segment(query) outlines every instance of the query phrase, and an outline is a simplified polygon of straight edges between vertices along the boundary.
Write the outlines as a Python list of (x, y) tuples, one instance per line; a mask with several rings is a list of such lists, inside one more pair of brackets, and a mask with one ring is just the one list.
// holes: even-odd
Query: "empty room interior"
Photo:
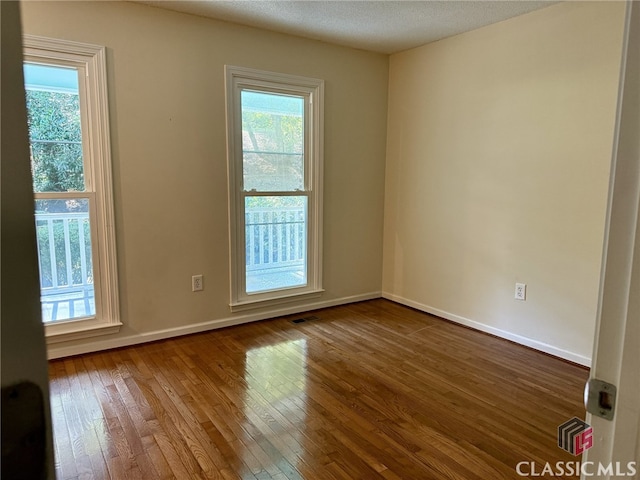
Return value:
[[(373, 479), (515, 479), (539, 465), (578, 459), (558, 446), (557, 427), (573, 417), (584, 419), (583, 389), (592, 365), (625, 32), (626, 2), (444, 2), (442, 20), (453, 24), (519, 3), (539, 4), (455, 34), (435, 31), (433, 40), (406, 45), (385, 43), (385, 37), (360, 45), (336, 29), (334, 39), (303, 31), (308, 2), (287, 2), (286, 12), (303, 26), (282, 31), (250, 22), (273, 13), (264, 2), (246, 2), (245, 17), (230, 18), (223, 1), (215, 19), (204, 11), (205, 2), (27, 1), (20, 4), (32, 178), (29, 184), (36, 203), (31, 257), (38, 269), (36, 337), (46, 344), (48, 385), (43, 391), (51, 439), (45, 454), (58, 479), (112, 478)], [(342, 2), (356, 16), (359, 3), (372, 8), (380, 2)], [(28, 335), (12, 347), (25, 354)], [(360, 24), (366, 26), (368, 10), (363, 7)]]

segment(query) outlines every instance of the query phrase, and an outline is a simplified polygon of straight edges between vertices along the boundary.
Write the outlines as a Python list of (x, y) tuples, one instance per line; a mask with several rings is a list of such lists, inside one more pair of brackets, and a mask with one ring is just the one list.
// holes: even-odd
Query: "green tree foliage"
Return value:
[(28, 90), (26, 95), (30, 140), (31, 146), (33, 183), (35, 192), (53, 192), (84, 191), (84, 183), (81, 136), (79, 96), (75, 94)]

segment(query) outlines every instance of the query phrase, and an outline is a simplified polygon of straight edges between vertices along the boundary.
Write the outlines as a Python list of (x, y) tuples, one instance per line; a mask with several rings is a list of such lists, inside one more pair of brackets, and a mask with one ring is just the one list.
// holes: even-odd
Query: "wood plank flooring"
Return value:
[(260, 322), (128, 348), (50, 361), (51, 396), (57, 479), (290, 479), (446, 479), (483, 480), (519, 478), (514, 467), (521, 461), (549, 462), (577, 460), (556, 446), (556, 427), (573, 416), (583, 417), (582, 392), (588, 373), (586, 369), (381, 299), (312, 312), (316, 318), (293, 324), (301, 315)]

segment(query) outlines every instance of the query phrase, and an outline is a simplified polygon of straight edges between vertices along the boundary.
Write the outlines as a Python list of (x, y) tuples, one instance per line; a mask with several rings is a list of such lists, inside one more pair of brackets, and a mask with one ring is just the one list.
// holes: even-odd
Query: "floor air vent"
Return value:
[(319, 318), (316, 316), (308, 316), (306, 317), (300, 318), (292, 320), (292, 323), (298, 324), (299, 323), (303, 323), (309, 321), (316, 320)]

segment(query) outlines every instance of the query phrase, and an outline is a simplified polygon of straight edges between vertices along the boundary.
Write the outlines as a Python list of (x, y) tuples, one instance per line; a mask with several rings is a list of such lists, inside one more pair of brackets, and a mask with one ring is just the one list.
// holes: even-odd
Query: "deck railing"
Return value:
[(245, 215), (246, 266), (248, 271), (262, 270), (300, 266), (304, 263), (306, 255), (306, 230), (305, 211), (304, 207), (260, 207), (256, 208), (248, 208)]
[(42, 305), (43, 309), (43, 320), (48, 321), (87, 316), (95, 314), (92, 259), (91, 258), (91, 239), (89, 223), (89, 216), (88, 212), (66, 213), (36, 213), (35, 217)]

